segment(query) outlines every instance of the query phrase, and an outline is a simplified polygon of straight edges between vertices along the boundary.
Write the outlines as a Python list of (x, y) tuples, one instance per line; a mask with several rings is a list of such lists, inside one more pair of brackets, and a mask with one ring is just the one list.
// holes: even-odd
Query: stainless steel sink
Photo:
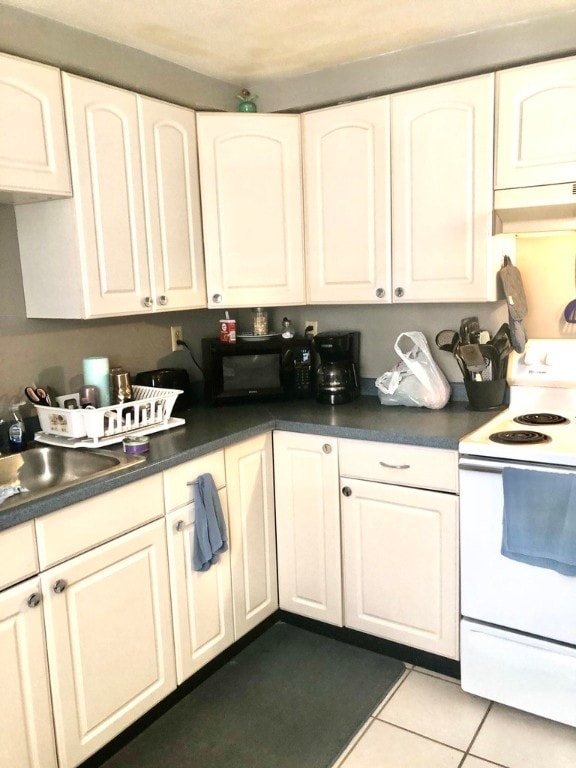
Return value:
[[(28, 500), (99, 477), (111, 474), (144, 461), (144, 457), (128, 455), (100, 449), (96, 451), (48, 446), (29, 448), (23, 452), (0, 457), (0, 512), (7, 506), (19, 501)], [(15, 495), (7, 496), (15, 488), (22, 489)]]

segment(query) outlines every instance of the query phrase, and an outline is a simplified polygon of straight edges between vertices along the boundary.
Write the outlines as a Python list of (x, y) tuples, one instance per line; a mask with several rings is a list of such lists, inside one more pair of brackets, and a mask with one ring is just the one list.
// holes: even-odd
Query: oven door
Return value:
[(507, 466), (546, 472), (574, 472), (574, 469), (549, 465), (524, 465), (462, 456), (460, 462), (461, 605), (462, 615), (467, 618), (534, 635), (576, 645), (576, 577), (569, 577), (548, 569), (516, 561), (501, 555), (503, 513), (502, 469)]

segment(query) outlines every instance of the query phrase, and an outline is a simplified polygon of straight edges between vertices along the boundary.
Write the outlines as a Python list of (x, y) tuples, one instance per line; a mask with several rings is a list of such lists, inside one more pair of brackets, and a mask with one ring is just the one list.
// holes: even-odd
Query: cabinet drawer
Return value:
[(40, 566), (42, 570), (52, 565), (92, 548), (164, 515), (162, 476), (158, 474), (75, 504), (35, 520)]
[(384, 443), (344, 439), (340, 439), (339, 447), (340, 475), (400, 485), (454, 492), (458, 493), (458, 460), (456, 451), (391, 443)]
[(164, 488), (166, 507), (167, 512), (183, 507), (193, 501), (193, 486), (189, 484), (202, 474), (211, 473), (218, 489), (225, 487), (226, 483), (224, 452), (218, 451), (198, 458), (172, 468), (164, 472)]
[(38, 566), (34, 528), (34, 522), (30, 521), (6, 530), (0, 533), (0, 590), (37, 573)]

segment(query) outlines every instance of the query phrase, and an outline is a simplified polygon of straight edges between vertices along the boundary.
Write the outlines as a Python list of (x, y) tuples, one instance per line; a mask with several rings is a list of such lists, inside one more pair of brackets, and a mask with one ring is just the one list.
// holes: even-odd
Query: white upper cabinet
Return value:
[(88, 318), (205, 306), (193, 113), (180, 108), (142, 98), (133, 93), (65, 74), (63, 80), (74, 194), (72, 199), (21, 207), (16, 211), (27, 312), (30, 317)]
[(142, 148), (144, 155), (144, 184), (149, 242), (151, 296), (154, 306), (168, 310), (206, 307), (206, 298), (197, 156), (195, 115), (193, 111), (155, 100), (138, 97)]
[(391, 97), (392, 143), (392, 238), (394, 301), (479, 301), (495, 299), (496, 280), (492, 265), (493, 127), (494, 75), (482, 76), (396, 94)]
[(21, 203), (35, 200), (71, 196), (71, 188), (61, 87), (60, 72), (54, 68), (0, 53), (0, 203)]
[(305, 300), (303, 242), (302, 186), (300, 148), (300, 119), (298, 115), (201, 114), (197, 115), (199, 158), (208, 303), (210, 307), (231, 307), (304, 304)]
[(495, 189), (505, 189), (576, 181), (576, 58), (567, 58), (502, 71), (497, 74), (497, 120)]
[(391, 301), (390, 118), (390, 98), (384, 97), (304, 114), (302, 120), (307, 280), (308, 303), (358, 303)]

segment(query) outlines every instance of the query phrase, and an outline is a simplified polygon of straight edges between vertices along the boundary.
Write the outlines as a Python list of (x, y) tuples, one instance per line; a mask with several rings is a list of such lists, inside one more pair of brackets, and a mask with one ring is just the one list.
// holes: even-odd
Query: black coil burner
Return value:
[(552, 413), (531, 413), (518, 416), (514, 418), (515, 422), (525, 425), (541, 425), (545, 426), (563, 424), (569, 423), (569, 421), (566, 417)]
[(513, 444), (517, 445), (530, 444), (532, 445), (551, 441), (550, 437), (542, 433), (531, 430), (510, 430), (495, 433), (491, 435), (489, 439), (494, 442), (505, 444)]

